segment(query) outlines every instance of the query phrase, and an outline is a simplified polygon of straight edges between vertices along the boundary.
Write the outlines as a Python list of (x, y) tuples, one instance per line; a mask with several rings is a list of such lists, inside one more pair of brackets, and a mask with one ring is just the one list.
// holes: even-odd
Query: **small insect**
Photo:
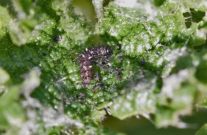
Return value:
[(98, 46), (100, 47), (89, 48), (91, 49), (86, 49), (86, 51), (80, 54), (79, 57), (80, 66), (80, 70), (82, 81), (83, 86), (85, 87), (89, 84), (93, 77), (92, 69), (93, 65), (97, 63), (97, 61), (101, 60), (104, 61), (108, 61), (109, 58), (112, 54), (112, 49), (108, 46)]

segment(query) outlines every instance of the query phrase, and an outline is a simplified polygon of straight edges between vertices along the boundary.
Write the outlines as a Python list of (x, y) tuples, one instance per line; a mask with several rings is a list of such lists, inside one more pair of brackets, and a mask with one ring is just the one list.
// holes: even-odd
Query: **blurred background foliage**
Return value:
[[(207, 109), (207, 15), (207, 0), (90, 0), (0, 0), (0, 134), (11, 135), (15, 134), (28, 135), (41, 135), (46, 134), (50, 135), (85, 134), (102, 134), (159, 135), (171, 134), (182, 135), (207, 135), (206, 121)], [(107, 68), (103, 65), (94, 65), (93, 71), (94, 77), (89, 86), (83, 88), (80, 76), (80, 64), (77, 57), (87, 48), (91, 48), (100, 45), (107, 45), (112, 48), (113, 54), (109, 61), (111, 66)]]

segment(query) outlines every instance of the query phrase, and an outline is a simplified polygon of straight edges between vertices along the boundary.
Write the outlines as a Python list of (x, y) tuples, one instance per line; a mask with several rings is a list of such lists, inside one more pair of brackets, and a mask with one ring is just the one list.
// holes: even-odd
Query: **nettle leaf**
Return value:
[(9, 14), (7, 9), (1, 6), (0, 7), (0, 38), (2, 38), (6, 33), (7, 27), (9, 22), (11, 18)]
[(206, 65), (207, 61), (205, 60), (203, 60), (203, 62), (202, 60), (197, 68), (195, 75), (198, 80), (204, 83), (207, 83), (207, 75), (204, 71), (207, 69), (207, 63)]
[[(105, 16), (100, 23), (98, 27), (102, 33), (107, 33), (113, 37), (118, 39), (119, 42), (122, 46), (121, 50), (124, 56), (129, 56), (140, 62), (145, 69), (149, 69), (152, 71), (145, 71), (148, 72), (154, 71), (155, 80), (152, 88), (144, 88), (140, 91), (139, 87), (144, 79), (147, 79), (147, 76), (143, 75), (144, 76), (143, 80), (131, 82), (127, 82), (127, 87), (123, 89), (124, 95), (115, 99), (112, 104), (111, 109), (112, 115), (120, 119), (124, 119), (131, 116), (138, 115), (142, 115), (149, 118), (149, 114), (155, 114), (155, 124), (159, 127), (163, 127), (171, 125), (181, 127), (187, 126), (179, 120), (179, 117), (183, 115), (187, 115), (191, 113), (193, 108), (193, 101), (194, 103), (197, 88), (189, 84), (184, 85), (183, 83), (189, 79), (194, 78), (191, 70), (189, 74), (188, 71), (181, 71), (182, 69), (194, 67), (191, 60), (187, 61), (185, 58), (186, 65), (181, 64), (180, 62), (182, 58), (189, 57), (187, 54), (187, 50), (185, 47), (189, 42), (190, 37), (195, 29), (187, 29), (185, 26), (185, 22), (183, 18), (182, 10), (178, 8), (176, 13), (171, 14), (173, 7), (170, 7), (176, 3), (166, 2), (163, 7), (162, 6), (164, 12), (160, 18), (159, 13), (157, 17), (156, 16), (157, 21), (147, 21), (142, 15), (140, 18), (140, 12), (135, 9), (129, 9), (112, 4), (107, 7), (105, 12)], [(131, 70), (135, 73), (132, 77), (137, 79), (137, 76), (140, 76), (138, 65), (135, 71)], [(178, 74), (169, 74), (176, 66)], [(158, 81), (160, 74), (164, 84), (160, 86)], [(145, 86), (151, 85), (152, 80), (148, 80), (144, 85)], [(159, 95), (153, 92), (159, 89), (161, 93)], [(167, 93), (172, 95), (165, 95), (165, 90), (169, 90)], [(132, 70), (135, 63), (131, 63)], [(124, 69), (122, 74), (126, 71), (129, 69)], [(164, 7), (169, 8), (167, 12)], [(175, 84), (170, 85), (174, 80)], [(169, 78), (169, 84), (167, 82)], [(161, 88), (157, 88), (159, 85)]]
[(203, 135), (207, 134), (207, 124), (204, 125), (197, 131), (195, 135)]
[(0, 121), (0, 130), (1, 130), (6, 133), (9, 132), (14, 133), (19, 131), (20, 127), (25, 121), (25, 113), (22, 106), (21, 107), (20, 101), (20, 97), (19, 99), (20, 93), (20, 87), (18, 86), (9, 86), (5, 87), (6, 92), (3, 93), (0, 98), (0, 116), (1, 114)]
[(193, 22), (196, 23), (198, 23), (203, 20), (204, 16), (205, 16), (205, 12), (203, 11), (193, 9), (195, 8), (190, 8), (190, 12), (184, 12), (183, 15), (185, 18), (185, 23), (187, 28), (190, 28)]
[[(156, 101), (156, 97), (157, 96), (153, 95), (152, 87), (153, 88), (155, 84), (154, 83), (155, 80), (153, 79), (151, 80), (140, 80), (134, 87), (129, 90), (132, 92), (130, 92), (126, 95), (124, 95), (114, 100), (114, 102), (110, 107), (112, 115), (120, 119), (124, 119), (128, 117), (130, 117), (134, 115), (141, 115), (145, 117), (149, 118), (149, 114), (154, 113), (156, 109), (155, 108)], [(129, 91), (128, 89), (125, 89), (125, 91)]]
[(167, 0), (154, 0), (154, 4), (157, 6), (161, 6), (163, 4), (165, 4), (163, 3)]
[(205, 12), (204, 11), (196, 10), (198, 11), (194, 10), (196, 9), (190, 8), (190, 11), (192, 15), (192, 21), (197, 23), (201, 21), (205, 15)]
[(0, 68), (0, 96), (4, 94), (6, 92), (7, 88), (6, 83), (9, 81), (10, 77), (9, 75), (4, 69)]
[[(206, 74), (206, 20), (205, 15), (206, 7), (205, 0), (199, 0), (199, 2), (184, 0), (177, 0), (129, 1), (125, 0), (121, 2), (117, 0), (113, 1), (83, 1), (53, 0), (18, 0), (13, 2), (0, 1), (0, 22), (0, 115), (0, 133), (14, 134), (19, 132), (29, 131), (33, 134), (119, 134), (111, 129), (105, 129), (101, 123), (108, 114), (123, 120), (129, 117), (138, 116), (143, 116), (159, 128), (171, 126), (185, 129), (189, 124), (180, 117), (190, 115), (198, 108), (207, 109)], [(113, 52), (109, 59), (98, 54), (96, 60), (90, 60), (93, 52), (88, 52), (86, 58), (91, 64), (83, 67), (79, 59), (85, 50), (100, 46), (100, 45), (109, 47)], [(91, 82), (87, 87), (83, 87), (80, 68), (88, 68), (92, 65), (91, 74)], [(205, 134), (205, 126), (196, 133), (200, 135)], [(27, 123), (31, 123), (31, 129), (27, 127)], [(87, 76), (88, 72), (83, 74)]]
[(155, 121), (157, 126), (160, 127), (164, 127), (167, 125), (171, 125), (182, 128), (182, 127), (186, 127), (185, 123), (181, 122), (179, 118), (179, 117), (183, 115), (187, 115), (191, 114), (193, 107), (193, 103), (195, 99), (196, 93), (196, 88), (192, 85), (191, 85), (187, 83), (186, 85), (186, 80), (190, 78), (190, 74), (189, 72), (184, 70), (185, 71), (180, 71), (178, 74), (172, 75), (165, 79), (164, 83), (163, 88), (160, 94), (160, 97), (158, 98), (157, 111), (155, 114)]

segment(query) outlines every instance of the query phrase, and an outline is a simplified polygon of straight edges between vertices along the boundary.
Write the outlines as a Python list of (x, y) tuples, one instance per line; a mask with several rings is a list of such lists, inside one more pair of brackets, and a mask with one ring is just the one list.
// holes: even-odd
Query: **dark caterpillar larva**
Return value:
[(93, 65), (97, 63), (95, 62), (101, 59), (102, 60), (106, 60), (112, 55), (112, 51), (110, 47), (106, 46), (98, 46), (100, 47), (89, 48), (91, 49), (86, 49), (86, 51), (80, 54), (79, 58), (80, 66), (80, 70), (83, 86), (85, 87), (89, 84), (93, 77), (92, 68)]

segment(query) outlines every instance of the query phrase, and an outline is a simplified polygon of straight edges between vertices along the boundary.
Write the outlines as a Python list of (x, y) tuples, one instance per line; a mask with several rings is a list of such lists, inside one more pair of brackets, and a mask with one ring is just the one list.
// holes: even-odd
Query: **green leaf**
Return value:
[(195, 75), (198, 80), (204, 83), (207, 83), (207, 73), (205, 72), (207, 69), (207, 61), (206, 60), (202, 60), (197, 68)]
[(6, 8), (1, 6), (0, 7), (0, 39), (5, 35), (7, 31), (7, 27), (10, 21), (10, 19), (11, 19), (9, 14)]
[(154, 0), (154, 4), (157, 6), (161, 6), (166, 0)]
[(204, 11), (196, 10), (192, 8), (190, 8), (190, 9), (192, 16), (192, 21), (197, 23), (201, 21), (205, 15), (205, 12)]
[(195, 135), (206, 135), (207, 133), (207, 124), (204, 125), (197, 131)]
[[(24, 124), (27, 128), (27, 123), (32, 123), (31, 130), (36, 134), (81, 134), (85, 135), (90, 134), (117, 134), (122, 131), (113, 132), (113, 128), (107, 129), (102, 125), (102, 120), (110, 114), (114, 117), (118, 118), (122, 120), (135, 116), (143, 116), (153, 123), (154, 126), (158, 128), (172, 126), (182, 128), (187, 127), (188, 123), (182, 117), (192, 113), (199, 108), (206, 109), (206, 103), (207, 96), (206, 89), (207, 79), (206, 72), (207, 68), (206, 53), (206, 20), (205, 15), (206, 7), (205, 0), (174, 0), (154, 0), (148, 1), (140, 0), (124, 1), (124, 4), (118, 0), (112, 1), (101, 1), (97, 2), (88, 0), (83, 2), (79, 0), (72, 1), (64, 0), (17, 0), (15, 1), (0, 1), (0, 90), (0, 111), (0, 134), (16, 134), (20, 131), (26, 130)], [(82, 82), (80, 68), (81, 64), (79, 60), (80, 54), (84, 52), (86, 48), (92, 48), (101, 45), (107, 45), (113, 50), (113, 54), (105, 65), (102, 59), (97, 62), (91, 61), (93, 64), (91, 82), (88, 87), (83, 87)], [(48, 123), (44, 120), (53, 115), (51, 111), (45, 116), (43, 112), (49, 108), (53, 108), (54, 112), (61, 120), (67, 116), (69, 124), (59, 124), (56, 116), (49, 118), (57, 126), (47, 127)], [(81, 123), (81, 128), (75, 124), (70, 123)], [(129, 123), (130, 129), (134, 128)], [(35, 66), (39, 70), (33, 70)], [(24, 74), (30, 71), (33, 71), (28, 74)]]

